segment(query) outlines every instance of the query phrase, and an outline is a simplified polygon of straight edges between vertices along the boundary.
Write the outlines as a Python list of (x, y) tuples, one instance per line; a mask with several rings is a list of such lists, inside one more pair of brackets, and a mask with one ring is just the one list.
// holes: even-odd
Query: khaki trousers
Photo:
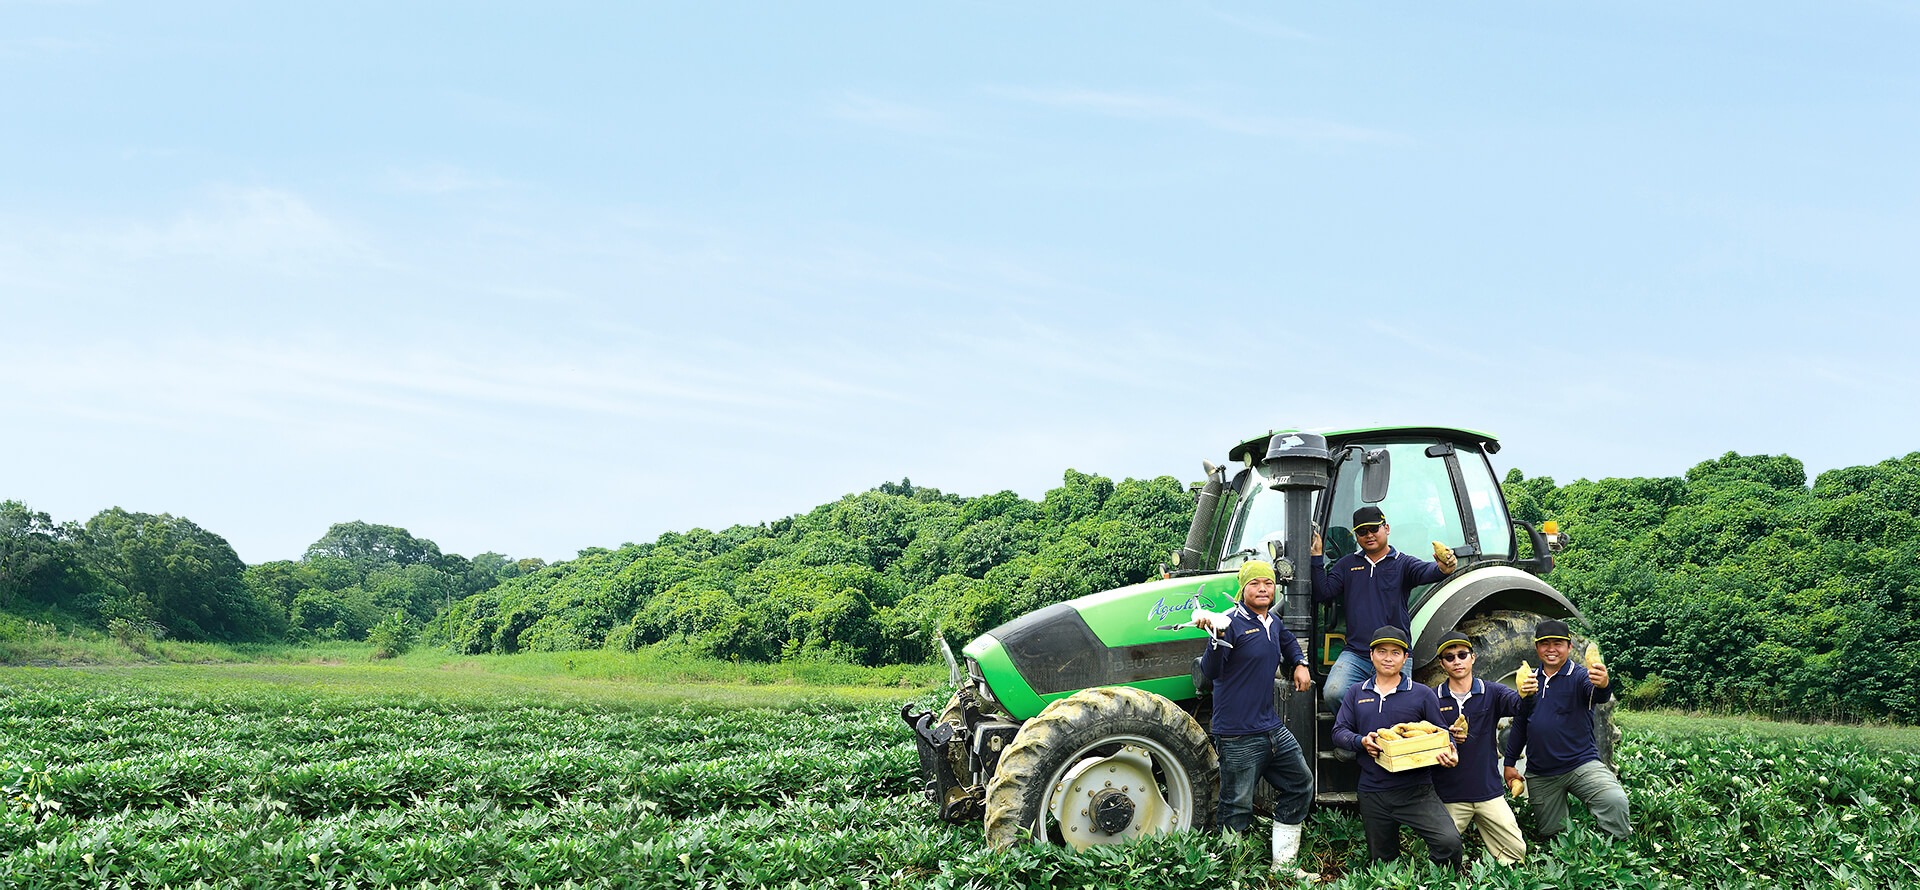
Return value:
[(1525, 857), (1525, 846), (1516, 818), (1504, 796), (1498, 796), (1489, 800), (1475, 803), (1446, 803), (1445, 807), (1454, 822), (1457, 831), (1463, 834), (1470, 823), (1478, 823), (1482, 841), (1497, 861), (1504, 865), (1518, 865)]

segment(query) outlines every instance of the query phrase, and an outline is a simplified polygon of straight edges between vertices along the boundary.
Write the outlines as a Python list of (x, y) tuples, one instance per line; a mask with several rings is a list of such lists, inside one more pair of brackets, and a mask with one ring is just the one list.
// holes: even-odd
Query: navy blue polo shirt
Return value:
[(1409, 628), (1408, 595), (1414, 588), (1439, 581), (1447, 577), (1437, 564), (1406, 555), (1390, 546), (1386, 555), (1377, 563), (1371, 563), (1361, 551), (1346, 555), (1327, 567), (1324, 556), (1311, 557), (1313, 596), (1315, 603), (1326, 603), (1343, 598), (1347, 632), (1346, 650), (1364, 656), (1369, 654), (1368, 640), (1361, 637), (1382, 626)]
[(1283, 723), (1274, 706), (1276, 672), (1281, 665), (1291, 666), (1307, 663), (1295, 636), (1287, 630), (1279, 615), (1269, 612), (1270, 623), (1264, 625), (1246, 606), (1237, 604), (1226, 613), (1231, 623), (1224, 636), (1233, 646), (1220, 645), (1217, 638), (1210, 642), (1201, 662), (1202, 675), (1213, 682), (1212, 733), (1225, 737), (1269, 732)]
[[(1493, 799), (1504, 794), (1497, 742), (1497, 722), (1504, 717), (1518, 717), (1522, 706), (1521, 698), (1516, 691), (1501, 684), (1476, 678), (1464, 707), (1468, 725), (1468, 739), (1457, 743), (1459, 762), (1458, 767), (1434, 771), (1432, 782), (1443, 803), (1475, 803)], [(1460, 705), (1445, 682), (1435, 688), (1444, 722), (1437, 722), (1440, 726), (1450, 728), (1460, 715)]]
[(1594, 730), (1592, 708), (1612, 699), (1612, 687), (1596, 688), (1584, 667), (1570, 662), (1554, 675), (1537, 674), (1541, 687), (1534, 695), (1522, 700), (1522, 713), (1511, 725), (1505, 760), (1506, 765), (1513, 766), (1524, 749), (1528, 760), (1527, 775), (1547, 777), (1562, 775), (1587, 762), (1600, 760)]
[(1358, 790), (1365, 792), (1388, 791), (1433, 783), (1431, 773), (1440, 767), (1425, 767), (1399, 772), (1389, 772), (1366, 753), (1362, 741), (1368, 733), (1401, 723), (1425, 720), (1444, 729), (1438, 700), (1432, 688), (1412, 683), (1409, 672), (1402, 672), (1398, 686), (1383, 697), (1375, 688), (1376, 676), (1348, 688), (1337, 713), (1333, 734), (1334, 745), (1359, 753), (1360, 776)]

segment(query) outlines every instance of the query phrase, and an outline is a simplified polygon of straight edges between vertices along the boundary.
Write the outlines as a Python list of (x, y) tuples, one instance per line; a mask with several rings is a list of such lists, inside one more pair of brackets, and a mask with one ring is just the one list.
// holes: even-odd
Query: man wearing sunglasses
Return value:
[(1456, 564), (1452, 552), (1441, 549), (1441, 563), (1428, 562), (1392, 549), (1388, 543), (1389, 526), (1379, 506), (1365, 505), (1352, 515), (1353, 533), (1361, 549), (1326, 566), (1319, 535), (1314, 535), (1310, 545), (1313, 597), (1316, 604), (1343, 600), (1347, 641), (1327, 675), (1323, 695), (1328, 710), (1336, 710), (1348, 688), (1374, 674), (1369, 650), (1355, 642), (1366, 629), (1384, 626), (1407, 627), (1411, 624), (1407, 603), (1409, 593), (1416, 587), (1440, 581), (1452, 572)]
[[(1469, 824), (1478, 824), (1482, 841), (1497, 861), (1506, 865), (1519, 864), (1525, 857), (1525, 845), (1514, 814), (1503, 792), (1496, 738), (1499, 719), (1520, 715), (1522, 698), (1508, 686), (1474, 677), (1475, 656), (1471, 641), (1456, 629), (1445, 636), (1439, 646), (1441, 664), (1449, 679), (1436, 687), (1444, 726), (1449, 727), (1459, 752), (1459, 767), (1449, 770), (1435, 770), (1432, 785), (1459, 832), (1464, 833)], [(1465, 729), (1459, 729), (1458, 720), (1465, 715)]]

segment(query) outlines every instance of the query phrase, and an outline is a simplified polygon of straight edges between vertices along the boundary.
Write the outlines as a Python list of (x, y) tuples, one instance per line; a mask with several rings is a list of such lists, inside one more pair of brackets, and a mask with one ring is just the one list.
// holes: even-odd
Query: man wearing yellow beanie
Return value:
[(1273, 833), (1273, 869), (1298, 879), (1319, 881), (1320, 875), (1293, 866), (1299, 849), (1303, 822), (1313, 798), (1313, 775), (1297, 742), (1285, 726), (1274, 706), (1275, 679), (1281, 666), (1290, 664), (1295, 689), (1304, 692), (1312, 686), (1312, 678), (1297, 640), (1272, 611), (1277, 588), (1274, 570), (1266, 561), (1248, 561), (1239, 568), (1239, 603), (1225, 614), (1196, 612), (1194, 622), (1216, 634), (1201, 661), (1201, 675), (1212, 683), (1214, 701), (1212, 731), (1221, 762), (1219, 821), (1226, 831), (1245, 832), (1251, 829), (1255, 783), (1263, 779), (1276, 791)]

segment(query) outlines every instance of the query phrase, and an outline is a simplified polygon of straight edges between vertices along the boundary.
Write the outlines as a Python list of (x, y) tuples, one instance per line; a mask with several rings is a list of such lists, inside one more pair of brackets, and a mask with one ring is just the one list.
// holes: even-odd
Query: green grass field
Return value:
[[(896, 712), (901, 701), (939, 702), (940, 669), (870, 670), (837, 665), (744, 666), (602, 653), (467, 659), (425, 652), (378, 663), (339, 649), (334, 656), (276, 662), (0, 668), (0, 792), (10, 805), (0, 820), (0, 887), (951, 887), (1271, 887), (1262, 847), (1191, 833), (1081, 855), (1052, 847), (987, 851), (978, 825), (945, 826), (917, 793), (917, 756)], [(1309, 824), (1306, 857), (1339, 887), (1882, 887), (1920, 884), (1920, 832), (1914, 819), (1920, 728), (1834, 727), (1655, 713), (1625, 715), (1621, 767), (1631, 793), (1637, 836), (1615, 844), (1576, 829), (1516, 870), (1481, 863), (1460, 880), (1409, 863), (1368, 868), (1357, 818), (1341, 810), (1318, 810)]]

